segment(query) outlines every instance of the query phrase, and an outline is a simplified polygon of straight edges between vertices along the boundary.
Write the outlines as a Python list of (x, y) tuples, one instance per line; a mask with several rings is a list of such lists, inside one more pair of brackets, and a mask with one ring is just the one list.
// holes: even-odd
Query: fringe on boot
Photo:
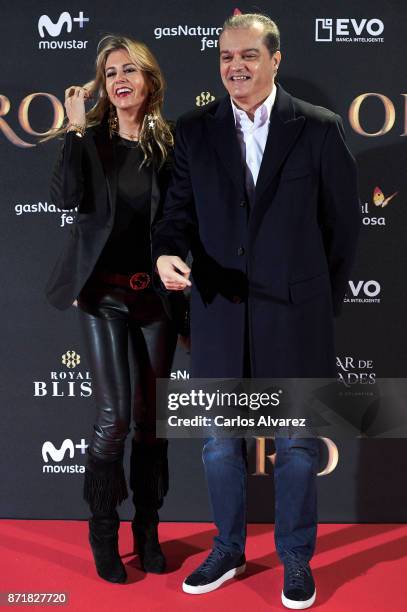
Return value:
[(83, 496), (93, 510), (97, 511), (106, 512), (119, 505), (128, 497), (128, 493), (122, 459), (112, 462), (102, 461), (88, 453), (84, 482)]

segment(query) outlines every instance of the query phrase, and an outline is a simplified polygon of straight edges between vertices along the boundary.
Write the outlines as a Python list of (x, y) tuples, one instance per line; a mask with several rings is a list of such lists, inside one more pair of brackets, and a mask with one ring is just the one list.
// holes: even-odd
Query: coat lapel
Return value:
[(206, 117), (208, 130), (211, 142), (217, 153), (221, 162), (238, 189), (240, 193), (244, 193), (244, 170), (239, 143), (237, 137), (233, 112), (229, 96), (225, 96), (221, 101), (214, 115), (208, 113)]
[[(301, 132), (305, 123), (305, 117), (301, 116), (296, 118), (291, 96), (279, 85), (278, 86), (276, 101), (272, 111), (269, 131), (256, 186), (256, 203), (261, 199), (277, 174), (295, 143)], [(270, 202), (270, 193), (267, 193), (267, 198)]]
[(153, 223), (159, 208), (160, 200), (161, 196), (159, 187), (158, 182), (158, 176), (157, 163), (155, 158), (152, 163), (152, 167), (151, 169), (152, 173), (151, 184), (151, 206), (150, 223), (150, 227)]
[(115, 139), (110, 139), (107, 127), (102, 124), (95, 134), (95, 141), (102, 165), (107, 183), (108, 195), (112, 213), (114, 215), (117, 195), (117, 174), (116, 151), (116, 146)]

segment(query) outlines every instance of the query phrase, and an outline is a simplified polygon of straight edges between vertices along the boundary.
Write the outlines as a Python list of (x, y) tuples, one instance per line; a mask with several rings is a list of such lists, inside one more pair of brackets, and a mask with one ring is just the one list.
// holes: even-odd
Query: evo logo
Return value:
[(54, 445), (51, 441), (44, 442), (42, 446), (42, 458), (44, 463), (43, 468), (43, 473), (83, 473), (85, 469), (83, 465), (68, 464), (56, 465), (50, 464), (50, 460), (55, 463), (59, 464), (66, 459), (66, 455), (68, 455), (69, 459), (73, 459), (75, 455), (75, 449), (79, 449), (81, 454), (84, 455), (88, 445), (86, 444), (85, 439), (81, 439), (79, 444), (75, 444), (71, 439), (65, 439), (59, 448)]
[(359, 20), (352, 18), (317, 18), (315, 21), (315, 42), (338, 42), (373, 43), (384, 42), (382, 35), (384, 31), (384, 25), (383, 21), (377, 18), (370, 18), (372, 19), (363, 18)]
[(350, 296), (347, 294), (343, 302), (348, 303), (380, 303), (381, 286), (378, 281), (372, 280), (365, 281), (361, 280), (355, 282), (351, 280), (349, 282)]
[(64, 29), (67, 34), (71, 34), (73, 28), (73, 24), (77, 23), (80, 29), (83, 29), (85, 24), (89, 22), (89, 18), (84, 16), (83, 10), (79, 12), (77, 17), (71, 17), (70, 13), (66, 11), (61, 14), (56, 22), (52, 21), (48, 15), (42, 15), (38, 21), (38, 31), (42, 40), (39, 41), (39, 49), (53, 50), (62, 49), (85, 49), (88, 42), (87, 40), (66, 39), (58, 40), (50, 40), (46, 38), (46, 35), (54, 39), (60, 36)]

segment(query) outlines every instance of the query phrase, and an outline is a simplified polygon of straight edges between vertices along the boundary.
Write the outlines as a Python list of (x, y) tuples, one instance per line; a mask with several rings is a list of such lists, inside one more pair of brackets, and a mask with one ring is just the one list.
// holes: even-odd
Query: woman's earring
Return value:
[(112, 103), (111, 105), (110, 103), (109, 113), (109, 117), (108, 122), (110, 138), (111, 138), (113, 133), (117, 133), (118, 131), (118, 118), (116, 110)]

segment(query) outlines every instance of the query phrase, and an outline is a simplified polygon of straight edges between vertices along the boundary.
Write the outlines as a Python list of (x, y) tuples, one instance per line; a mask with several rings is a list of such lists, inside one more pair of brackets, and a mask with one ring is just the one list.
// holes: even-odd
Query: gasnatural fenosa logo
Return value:
[(392, 200), (399, 194), (395, 192), (390, 195), (385, 196), (381, 188), (376, 186), (373, 191), (371, 202), (366, 201), (361, 207), (363, 225), (370, 226), (382, 227), (386, 225), (386, 218), (383, 214), (381, 209), (387, 207)]

